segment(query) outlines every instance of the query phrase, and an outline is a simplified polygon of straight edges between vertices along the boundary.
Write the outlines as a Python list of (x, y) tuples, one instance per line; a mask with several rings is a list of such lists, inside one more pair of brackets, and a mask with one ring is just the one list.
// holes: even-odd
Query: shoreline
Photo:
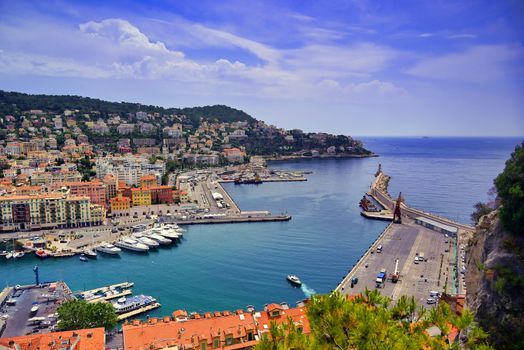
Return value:
[(379, 157), (378, 154), (373, 153), (371, 154), (337, 154), (331, 155), (325, 154), (317, 156), (290, 155), (288, 156), (259, 156), (268, 161), (283, 161), (301, 159), (326, 159), (349, 158), (370, 158)]

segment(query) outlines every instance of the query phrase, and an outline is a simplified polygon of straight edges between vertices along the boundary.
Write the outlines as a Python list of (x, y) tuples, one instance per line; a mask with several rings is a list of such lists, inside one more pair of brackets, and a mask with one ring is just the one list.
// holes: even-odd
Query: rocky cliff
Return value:
[(498, 211), (494, 211), (480, 219), (476, 234), (471, 238), (467, 255), (467, 273), (466, 277), (467, 291), (467, 304), (470, 309), (475, 312), (478, 323), (489, 333), (492, 344), (498, 349), (524, 349), (524, 237), (520, 235), (511, 235), (504, 231), (498, 217)]

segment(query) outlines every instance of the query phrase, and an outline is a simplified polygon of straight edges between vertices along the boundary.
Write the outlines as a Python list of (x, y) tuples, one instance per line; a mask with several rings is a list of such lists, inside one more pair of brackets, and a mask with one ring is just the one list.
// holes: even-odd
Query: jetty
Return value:
[[(459, 257), (464, 254), (465, 244), (465, 236), (474, 231), (474, 227), (407, 206), (401, 195), (396, 201), (388, 192), (389, 176), (383, 173), (380, 166), (367, 194), (382, 207), (382, 210), (361, 212), (364, 217), (372, 219), (386, 220), (391, 222), (355, 263), (334, 290), (347, 295), (361, 294), (366, 289), (380, 289), (382, 294), (396, 300), (402, 295), (414, 296), (418, 304), (426, 304), (432, 290), (458, 297), (464, 296), (466, 292), (464, 280), (465, 268), (461, 265)], [(433, 308), (433, 304), (427, 306)]]
[(186, 220), (176, 221), (180, 226), (187, 225), (210, 224), (223, 224), (240, 223), (263, 222), (268, 222), (287, 221), (291, 220), (291, 215), (274, 215), (260, 216), (242, 215), (234, 216), (230, 215), (226, 216), (216, 216), (204, 215), (187, 219)]

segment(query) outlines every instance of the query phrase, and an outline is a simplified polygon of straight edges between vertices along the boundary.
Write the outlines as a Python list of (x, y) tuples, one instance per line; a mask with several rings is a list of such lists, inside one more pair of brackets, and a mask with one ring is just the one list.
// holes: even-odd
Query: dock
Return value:
[(131, 289), (126, 289), (120, 293), (114, 294), (112, 294), (108, 296), (102, 296), (99, 298), (91, 299), (87, 301), (89, 303), (104, 302), (132, 294), (132, 293)]
[(127, 313), (122, 314), (118, 316), (118, 321), (124, 320), (126, 319), (140, 314), (157, 308), (161, 306), (161, 304), (157, 302), (140, 308)]
[[(361, 293), (366, 289), (374, 289), (379, 288), (382, 294), (396, 300), (402, 295), (413, 296), (419, 305), (433, 308), (434, 304), (426, 305), (431, 290), (457, 296), (465, 295), (466, 291), (463, 279), (465, 271), (460, 271), (459, 255), (463, 253), (464, 245), (463, 236), (474, 231), (473, 227), (416, 209), (408, 207), (405, 203), (401, 203), (402, 223), (391, 223), (386, 228), (352, 267), (334, 290), (344, 294), (353, 295)], [(377, 212), (361, 212), (362, 216), (373, 219), (393, 221), (393, 211), (396, 203), (387, 191), (389, 177), (379, 169), (368, 193), (383, 209)], [(386, 279), (381, 283), (377, 283), (377, 275), (382, 269), (386, 270)], [(354, 284), (354, 277), (358, 277), (358, 282)], [(434, 224), (429, 226), (423, 222), (429, 222)]]
[(212, 224), (224, 224), (239, 223), (262, 222), (268, 222), (289, 221), (292, 217), (289, 215), (279, 215), (275, 216), (232, 216), (212, 217), (208, 217), (194, 218), (185, 220), (177, 221), (178, 225), (182, 226), (185, 225)]

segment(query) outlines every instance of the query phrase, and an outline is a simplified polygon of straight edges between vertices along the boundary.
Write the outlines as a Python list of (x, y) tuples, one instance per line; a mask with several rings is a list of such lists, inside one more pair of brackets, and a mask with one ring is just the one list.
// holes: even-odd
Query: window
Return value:
[(204, 341), (202, 342), (201, 343), (201, 350), (206, 350), (206, 345), (208, 344)]
[(218, 348), (220, 344), (220, 342), (218, 338), (215, 338), (213, 342), (213, 348)]

